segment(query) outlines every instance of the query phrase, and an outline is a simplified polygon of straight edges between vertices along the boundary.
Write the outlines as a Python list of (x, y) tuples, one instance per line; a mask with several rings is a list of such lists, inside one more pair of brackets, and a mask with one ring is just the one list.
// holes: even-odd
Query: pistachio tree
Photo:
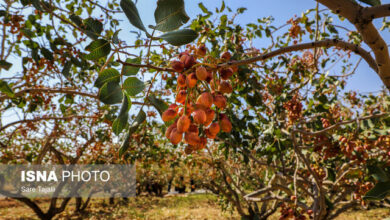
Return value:
[[(77, 125), (89, 127), (91, 133), (101, 135), (97, 146), (86, 155), (101, 162), (130, 162), (136, 158), (134, 148), (140, 144), (139, 135), (162, 132), (144, 129), (146, 124), (158, 127), (153, 117), (159, 114), (164, 123), (162, 127), (166, 139), (161, 141), (174, 149), (199, 159), (195, 164), (206, 164), (204, 185), (221, 196), (227, 206), (234, 207), (244, 218), (263, 219), (280, 210), (282, 218), (294, 217), (299, 218), (330, 219), (349, 209), (366, 203), (369, 199), (384, 199), (388, 193), (389, 115), (390, 60), (387, 43), (381, 36), (381, 31), (387, 31), (389, 24), (385, 19), (380, 30), (373, 25), (373, 20), (386, 18), (390, 13), (389, 4), (383, 4), (378, 0), (327, 0), (318, 0), (317, 7), (289, 20), (281, 27), (273, 26), (273, 17), (256, 18), (249, 24), (237, 24), (234, 18), (245, 12), (245, 8), (232, 9), (224, 3), (214, 13), (199, 3), (202, 13), (190, 21), (183, 0), (158, 0), (155, 6), (155, 23), (145, 25), (135, 2), (130, 0), (110, 1), (106, 4), (89, 0), (73, 1), (8, 0), (2, 3), (1, 17), (3, 33), (1, 41), (0, 66), (2, 73), (0, 87), (1, 113), (0, 142), (3, 147), (2, 157), (11, 162), (16, 154), (22, 155), (19, 163), (50, 161), (49, 153), (77, 150), (71, 144), (89, 137)], [(349, 77), (359, 70), (360, 59), (366, 62), (373, 71), (377, 73), (386, 88), (379, 93), (367, 95), (345, 90)], [(351, 30), (335, 23), (337, 19), (349, 21), (357, 30)], [(152, 136), (142, 142), (146, 150), (155, 149)], [(136, 30), (134, 41), (126, 40), (121, 33)], [(252, 42), (261, 39), (271, 43), (265, 47), (256, 48)], [(4, 120), (9, 111), (19, 115), (18, 120)], [(66, 141), (54, 137), (58, 135), (70, 135), (73, 131), (75, 136)], [(46, 137), (53, 150), (48, 150), (39, 138)], [(121, 140), (119, 148), (114, 143), (108, 151), (103, 143), (112, 143)], [(119, 24), (132, 24), (128, 30), (119, 30)], [(359, 57), (358, 64), (350, 63), (349, 56)], [(116, 13), (124, 12), (126, 20), (118, 20)], [(102, 152), (110, 152), (114, 160), (101, 156)], [(337, 68), (338, 75), (328, 74), (331, 68)], [(24, 161), (26, 153), (31, 156)], [(114, 148), (117, 155), (112, 154)]]

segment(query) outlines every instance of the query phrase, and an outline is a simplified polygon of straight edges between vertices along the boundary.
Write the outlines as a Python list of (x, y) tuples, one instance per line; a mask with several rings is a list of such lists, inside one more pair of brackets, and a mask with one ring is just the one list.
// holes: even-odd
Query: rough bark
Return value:
[[(317, 1), (341, 16), (344, 17), (355, 26), (357, 30), (361, 35), (364, 41), (372, 50), (375, 56), (375, 59), (378, 70), (378, 74), (381, 79), (386, 87), (390, 90), (390, 58), (388, 48), (386, 43), (381, 36), (377, 29), (372, 22), (373, 19), (386, 16), (390, 14), (389, 4), (369, 8), (365, 8), (361, 6), (357, 3), (351, 0), (317, 0)], [(378, 13), (378, 14), (373, 16), (373, 13)]]

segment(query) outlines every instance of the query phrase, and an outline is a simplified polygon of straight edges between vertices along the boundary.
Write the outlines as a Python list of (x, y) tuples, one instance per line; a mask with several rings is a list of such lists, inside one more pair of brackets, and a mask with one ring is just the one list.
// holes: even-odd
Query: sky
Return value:
[[(254, 23), (260, 18), (269, 16), (273, 16), (275, 20), (274, 25), (277, 27), (283, 24), (295, 15), (299, 16), (308, 9), (315, 8), (316, 4), (314, 0), (241, 0), (225, 0), (226, 5), (235, 10), (236, 8), (243, 7), (247, 8), (247, 11), (243, 14), (237, 17), (235, 21), (242, 25), (253, 22)], [(362, 61), (357, 72), (349, 79), (346, 90), (356, 90), (364, 93), (373, 92), (381, 90), (383, 85), (377, 74), (363, 61)], [(184, 0), (186, 11), (190, 18), (195, 18), (198, 14), (202, 13), (198, 6), (199, 2), (202, 2), (210, 11), (214, 11), (216, 7), (221, 7), (222, 0), (203, 1), (195, 0)], [(138, 0), (137, 7), (140, 13), (145, 26), (151, 24), (155, 24), (153, 15), (156, 5), (156, 0)], [(342, 25), (354, 30), (356, 29), (345, 20)], [(385, 39), (390, 39), (390, 34), (387, 30), (383, 37)], [(338, 75), (336, 67), (330, 71), (330, 74)], [(256, 46), (259, 48), (267, 46), (258, 41)], [(355, 55), (350, 60), (357, 62), (359, 57)], [(381, 20), (379, 18), (379, 21), (375, 22), (376, 26), (380, 27)], [(382, 4), (390, 3), (390, 0), (382, 0)], [(129, 26), (124, 26), (123, 28), (124, 32)], [(320, 9), (326, 8), (324, 6), (320, 5)], [(122, 14), (123, 20), (127, 19)], [(131, 26), (130, 29), (134, 30), (135, 28)], [(124, 24), (130, 25), (128, 22)]]

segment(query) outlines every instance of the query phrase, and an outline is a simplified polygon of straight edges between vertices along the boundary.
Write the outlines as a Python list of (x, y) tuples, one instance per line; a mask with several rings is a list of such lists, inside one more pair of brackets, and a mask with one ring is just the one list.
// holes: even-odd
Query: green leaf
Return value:
[(237, 13), (240, 14), (244, 13), (247, 9), (248, 8), (242, 7), (241, 7), (237, 9)]
[(388, 135), (386, 134), (390, 133), (389, 129), (384, 128), (386, 129), (374, 129), (374, 132), (381, 135)]
[(132, 124), (132, 126), (138, 126), (143, 123), (146, 119), (146, 115), (145, 112), (141, 109), (140, 111), (134, 120)]
[(158, 99), (155, 95), (151, 94), (152, 95), (149, 95), (148, 99), (151, 104), (156, 108), (160, 115), (162, 115), (162, 114), (168, 107), (168, 106), (165, 102), (160, 99)]
[(29, 38), (35, 38), (36, 36), (35, 32), (31, 31), (31, 30), (26, 28), (22, 28), (21, 31), (23, 34)]
[(13, 91), (8, 84), (8, 83), (2, 80), (0, 80), (0, 92), (1, 92), (12, 98), (14, 97), (14, 93)]
[(336, 29), (334, 25), (330, 25), (330, 23), (327, 27), (327, 29), (328, 29), (330, 33), (338, 34), (338, 30)]
[(130, 145), (130, 142), (131, 136), (146, 119), (146, 115), (144, 111), (141, 109), (137, 116), (133, 122), (131, 127), (130, 127), (128, 132), (127, 132), (124, 140), (119, 150), (119, 157), (121, 157), (128, 149)]
[(372, 189), (367, 192), (363, 198), (365, 200), (380, 200), (385, 198), (390, 191), (390, 181), (386, 181), (388, 182), (378, 182)]
[(130, 132), (130, 130), (133, 130), (132, 127), (131, 127), (128, 132), (127, 132), (123, 142), (122, 143), (122, 144), (119, 150), (119, 157), (123, 157), (121, 156), (124, 155), (124, 154), (128, 149), (130, 145), (130, 142), (131, 136), (133, 132)]
[(13, 64), (8, 62), (4, 60), (0, 60), (0, 69), (2, 69), (9, 70), (12, 66)]
[(85, 67), (86, 62), (84, 60), (82, 61), (74, 57), (71, 57), (71, 62), (75, 65), (79, 67)]
[(81, 27), (83, 23), (82, 19), (77, 15), (73, 14), (71, 14), (69, 18), (71, 18), (69, 19), (77, 25), (77, 26)]
[(31, 55), (35, 62), (38, 63), (39, 63), (40, 57), (38, 54), (38, 48), (33, 48), (31, 52)]
[(103, 30), (103, 25), (99, 20), (91, 18), (87, 18), (89, 19), (84, 20), (85, 28), (85, 32), (87, 36), (95, 40), (97, 40), (99, 36)]
[(55, 38), (52, 43), (53, 43), (54, 46), (61, 45), (66, 45), (70, 46), (71, 44), (66, 41), (65, 39), (61, 38)]
[(81, 28), (82, 30), (86, 35), (96, 41), (103, 30), (103, 24), (97, 19), (92, 18), (88, 18), (83, 21), (82, 18), (77, 15), (73, 14), (71, 15), (70, 16), (70, 20), (74, 22), (77, 26)]
[(219, 13), (222, 13), (225, 9), (226, 6), (224, 1), (222, 1), (222, 4), (220, 10), (219, 8)]
[(327, 168), (328, 174), (328, 179), (332, 181), (332, 182), (336, 181), (336, 174), (334, 170), (334, 169), (331, 168)]
[(119, 117), (115, 119), (112, 125), (113, 132), (118, 136), (127, 125), (128, 123), (128, 116), (121, 118), (119, 118)]
[(366, 166), (368, 167), (369, 172), (374, 178), (375, 179), (380, 182), (386, 182), (390, 181), (390, 180), (385, 171), (380, 167), (373, 165)]
[(142, 92), (145, 87), (144, 83), (135, 77), (128, 77), (123, 84), (123, 88), (127, 93), (130, 96), (135, 96), (141, 92)]
[(40, 0), (31, 0), (32, 5), (38, 10), (40, 11), (44, 11), (43, 10), (40, 4)]
[(141, 19), (137, 9), (134, 3), (130, 0), (121, 0), (120, 5), (122, 9), (127, 17), (131, 24), (143, 31), (147, 32), (143, 23)]
[(70, 71), (72, 66), (72, 62), (68, 61), (67, 61), (64, 66), (61, 73), (65, 78), (69, 78), (70, 76)]
[(119, 30), (115, 31), (114, 35), (113, 33), (112, 42), (115, 44), (119, 44), (119, 40), (118, 35), (121, 30), (120, 28)]
[(204, 5), (202, 2), (198, 4), (199, 8), (201, 9), (203, 13), (208, 14), (212, 14)]
[(194, 31), (191, 29), (183, 29), (179, 30), (166, 33), (160, 36), (160, 37), (169, 43), (175, 46), (179, 46), (187, 44), (195, 40), (198, 36), (198, 34)]
[(332, 201), (330, 200), (328, 196), (325, 196), (325, 202), (327, 206), (330, 210), (333, 210), (334, 209), (334, 205)]
[(362, 2), (363, 2), (372, 6), (376, 6), (381, 5), (381, 1), (379, 0), (358, 0)]
[[(135, 75), (137, 74), (140, 68), (141, 67), (126, 66), (125, 64), (122, 69), (122, 74), (126, 76)], [(141, 58), (139, 57), (135, 58), (128, 58), (126, 59), (126, 63), (139, 64), (141, 63)]]
[(176, 30), (177, 29), (184, 24), (189, 21), (189, 16), (186, 14), (183, 0), (159, 0), (157, 3), (157, 7), (155, 13), (154, 13), (156, 24), (155, 30), (156, 29), (164, 32)]
[(369, 127), (371, 128), (375, 128), (375, 126), (371, 119), (368, 119), (367, 122)]
[(30, 0), (22, 0), (20, 1), (23, 6), (26, 6), (31, 3)]
[(99, 39), (99, 40), (92, 41), (86, 48), (87, 51), (90, 51), (90, 53), (86, 55), (85, 56), (86, 59), (91, 60), (96, 60), (102, 57), (103, 57), (107, 56), (110, 52), (111, 50), (111, 46), (109, 42), (103, 39)]
[(49, 50), (43, 47), (41, 48), (40, 48), (42, 55), (48, 60), (54, 60), (54, 58), (53, 53)]
[(121, 102), (123, 97), (122, 91), (120, 85), (119, 87), (118, 83), (112, 82), (108, 82), (110, 83), (105, 83), (100, 89), (98, 95), (99, 100), (106, 104), (116, 104)]
[(108, 68), (108, 69), (103, 70), (99, 75), (94, 84), (94, 86), (98, 88), (102, 87), (105, 83), (113, 82), (114, 83), (119, 83), (120, 81), (120, 75), (118, 71), (116, 69), (112, 68)]
[(114, 120), (113, 125), (113, 132), (118, 136), (127, 125), (128, 123), (128, 112), (130, 109), (131, 105), (131, 101), (129, 97), (125, 94), (124, 93), (123, 100), (120, 112), (117, 118)]

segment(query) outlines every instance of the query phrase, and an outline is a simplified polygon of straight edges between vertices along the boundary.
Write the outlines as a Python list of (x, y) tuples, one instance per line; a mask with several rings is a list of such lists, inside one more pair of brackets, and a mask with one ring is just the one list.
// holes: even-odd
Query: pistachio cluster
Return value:
[(237, 71), (237, 67), (218, 68), (218, 63), (229, 61), (232, 55), (228, 52), (224, 52), (220, 58), (216, 59), (206, 55), (207, 49), (203, 44), (197, 48), (191, 47), (185, 52), (179, 54), (178, 59), (171, 62), (171, 67), (178, 73), (173, 76), (177, 82), (177, 90), (175, 99), (175, 103), (171, 104), (167, 110), (161, 115), (164, 122), (174, 121), (167, 129), (165, 134), (172, 144), (178, 144), (182, 141), (184, 135), (184, 142), (189, 145), (185, 148), (187, 153), (205, 148), (209, 139), (215, 139), (220, 131), (229, 133), (232, 129), (232, 125), (227, 115), (223, 113), (227, 105), (227, 101), (226, 94), (232, 93), (232, 87), (229, 79)]

